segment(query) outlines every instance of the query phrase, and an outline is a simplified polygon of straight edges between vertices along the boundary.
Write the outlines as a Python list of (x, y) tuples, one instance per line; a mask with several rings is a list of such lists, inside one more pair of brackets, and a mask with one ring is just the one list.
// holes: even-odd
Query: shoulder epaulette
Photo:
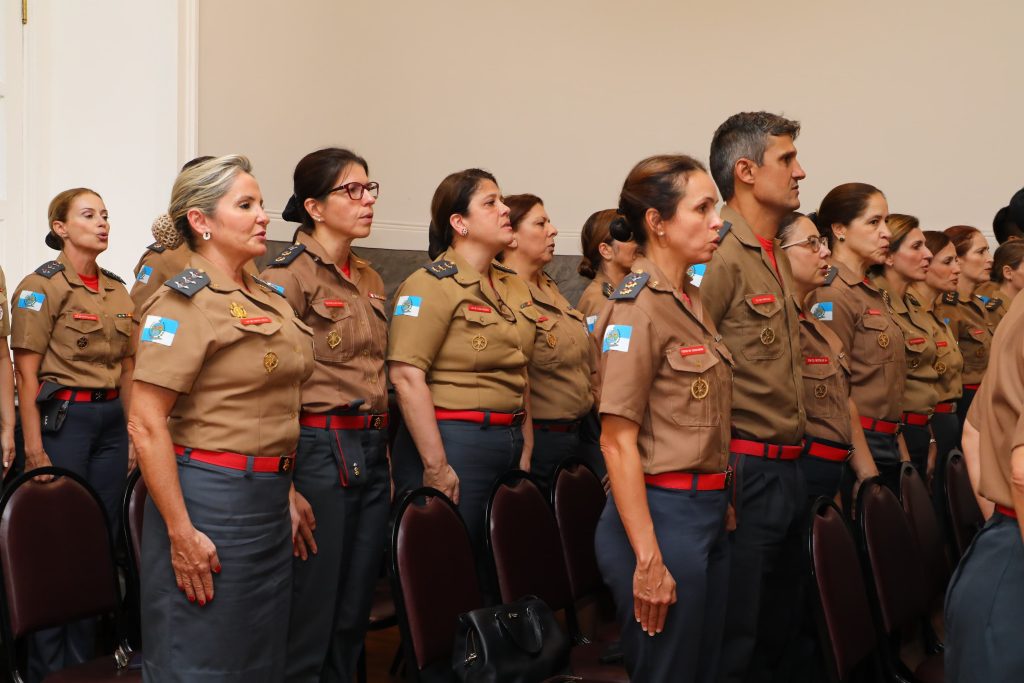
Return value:
[(730, 221), (725, 221), (719, 231), (718, 234), (719, 239), (722, 240), (728, 233), (731, 229), (732, 225)]
[(990, 298), (985, 305), (986, 310), (991, 311), (996, 310), (1002, 303), (1002, 299), (996, 298)]
[(439, 260), (424, 266), (425, 270), (438, 279), (452, 276), (458, 273), (458, 268), (455, 263), (445, 260)]
[(202, 289), (210, 284), (210, 278), (206, 273), (200, 270), (192, 269), (188, 269), (176, 275), (163, 283), (168, 287), (190, 298)]
[(622, 300), (635, 299), (646, 284), (650, 277), (650, 273), (631, 273), (626, 277), (609, 297), (612, 300)]
[(958, 293), (959, 292), (953, 291), (943, 294), (942, 298), (942, 302), (946, 304), (955, 304), (959, 302)]
[(606, 282), (602, 284), (602, 293), (605, 298), (609, 298), (614, 291), (614, 286), (610, 282)]
[(824, 283), (826, 286), (830, 285), (834, 281), (838, 274), (838, 270), (835, 266), (831, 266), (828, 271), (825, 277)]
[(906, 298), (911, 304), (912, 305), (916, 307), (920, 305), (919, 301), (913, 295), (907, 292), (906, 297)]
[(280, 267), (288, 265), (306, 249), (305, 245), (301, 244), (293, 244), (284, 250), (268, 263), (268, 267)]
[(35, 273), (40, 275), (48, 279), (65, 269), (65, 266), (58, 261), (53, 260), (43, 264), (35, 270)]
[(104, 268), (100, 268), (100, 271), (109, 278), (119, 282), (124, 285), (125, 281), (118, 275)]
[(284, 288), (281, 286), (264, 280), (255, 276), (251, 276), (253, 281), (265, 289), (281, 296), (284, 297)]
[(156, 241), (147, 246), (147, 249), (156, 253), (162, 253), (166, 251), (167, 247), (157, 241)]
[(492, 261), (492, 266), (496, 269), (503, 272), (511, 274), (517, 274), (517, 272), (501, 263), (496, 261)]

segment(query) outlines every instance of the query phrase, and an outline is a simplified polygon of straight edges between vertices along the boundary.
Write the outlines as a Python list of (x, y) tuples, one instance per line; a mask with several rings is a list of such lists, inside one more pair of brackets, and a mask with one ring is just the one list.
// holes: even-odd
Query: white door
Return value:
[(24, 157), (24, 61), (23, 54), (24, 44), (22, 16), (23, 8), (22, 0), (0, 0), (0, 263), (6, 274), (8, 287), (13, 287), (28, 270), (24, 252), (24, 178), (25, 174)]

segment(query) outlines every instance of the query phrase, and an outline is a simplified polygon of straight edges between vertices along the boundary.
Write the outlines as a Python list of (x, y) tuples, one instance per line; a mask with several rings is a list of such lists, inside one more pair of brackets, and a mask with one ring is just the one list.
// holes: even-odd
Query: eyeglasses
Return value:
[(828, 247), (829, 243), (827, 237), (823, 236), (811, 236), (803, 240), (780, 246), (784, 249), (788, 249), (795, 246), (806, 245), (811, 251), (816, 252), (820, 250), (823, 246)]
[(353, 200), (361, 200), (365, 191), (369, 192), (371, 196), (376, 199), (379, 194), (379, 183), (375, 182), (364, 184), (357, 182), (352, 182), (330, 189), (327, 194), (345, 190), (349, 197)]

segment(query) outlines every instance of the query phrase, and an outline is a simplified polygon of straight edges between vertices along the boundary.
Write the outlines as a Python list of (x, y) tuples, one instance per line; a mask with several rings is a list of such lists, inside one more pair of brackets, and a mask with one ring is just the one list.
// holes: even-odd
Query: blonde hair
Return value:
[(241, 155), (228, 155), (211, 159), (185, 169), (179, 174), (174, 183), (167, 213), (180, 239), (175, 242), (172, 235), (167, 235), (170, 242), (161, 240), (165, 247), (173, 248), (186, 241), (191, 249), (195, 247), (195, 234), (189, 223), (187, 213), (194, 208), (209, 216), (213, 215), (219, 200), (227, 194), (239, 173), (252, 174), (252, 165), (248, 158)]

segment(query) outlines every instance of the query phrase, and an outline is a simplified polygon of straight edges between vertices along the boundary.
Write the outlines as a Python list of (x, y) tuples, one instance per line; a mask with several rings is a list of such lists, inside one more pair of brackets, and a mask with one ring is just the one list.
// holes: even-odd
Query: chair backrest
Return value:
[(488, 546), (492, 553), (501, 599), (505, 603), (515, 602), (527, 595), (534, 595), (540, 598), (554, 611), (571, 608), (573, 600), (557, 525), (552, 511), (538, 485), (524, 471), (512, 470), (502, 475), (496, 483), (487, 506), (485, 526)]
[(878, 641), (855, 540), (840, 510), (828, 498), (820, 497), (813, 506), (809, 522), (808, 540), (811, 569), (819, 600), (820, 613), (826, 636), (820, 639), (835, 669), (833, 673), (840, 680), (847, 680), (851, 672), (877, 648)]
[(929, 600), (933, 600), (944, 593), (950, 572), (949, 562), (945, 543), (941, 533), (933, 502), (922, 479), (912, 464), (904, 463), (901, 470), (900, 497), (902, 505), (921, 553), (927, 584), (926, 594)]
[[(6, 637), (16, 639), (32, 631), (116, 611), (119, 599), (115, 567), (105, 510), (97, 495), (86, 482), (70, 471), (48, 466), (19, 476), (0, 497), (0, 565)], [(53, 474), (54, 481), (44, 483), (35, 481), (34, 477), (41, 474)]]
[(945, 494), (949, 528), (956, 562), (960, 559), (984, 521), (983, 517), (974, 494), (963, 455), (957, 452), (951, 454), (947, 461), (945, 476)]
[(894, 493), (876, 477), (863, 483), (858, 494), (858, 515), (868, 567), (874, 588), (884, 631), (889, 634), (926, 613), (928, 604), (924, 580), (925, 572), (918, 546), (906, 515)]
[(607, 499), (602, 483), (595, 473), (580, 459), (572, 458), (565, 461), (558, 466), (553, 476), (552, 501), (573, 597), (577, 599), (603, 591), (604, 586), (597, 561), (594, 540), (597, 526)]
[(130, 560), (135, 568), (137, 574), (140, 570), (141, 550), (141, 541), (145, 508), (148, 495), (148, 490), (140, 471), (137, 467), (130, 475), (127, 481), (122, 506), (122, 527)]
[(465, 524), (452, 502), (440, 492), (424, 486), (407, 494), (396, 508), (392, 522), (391, 572), (396, 604), (400, 617), (405, 647), (412, 649), (409, 658), (419, 671), (439, 661), (450, 665), (458, 615), (483, 606), (472, 545)]

